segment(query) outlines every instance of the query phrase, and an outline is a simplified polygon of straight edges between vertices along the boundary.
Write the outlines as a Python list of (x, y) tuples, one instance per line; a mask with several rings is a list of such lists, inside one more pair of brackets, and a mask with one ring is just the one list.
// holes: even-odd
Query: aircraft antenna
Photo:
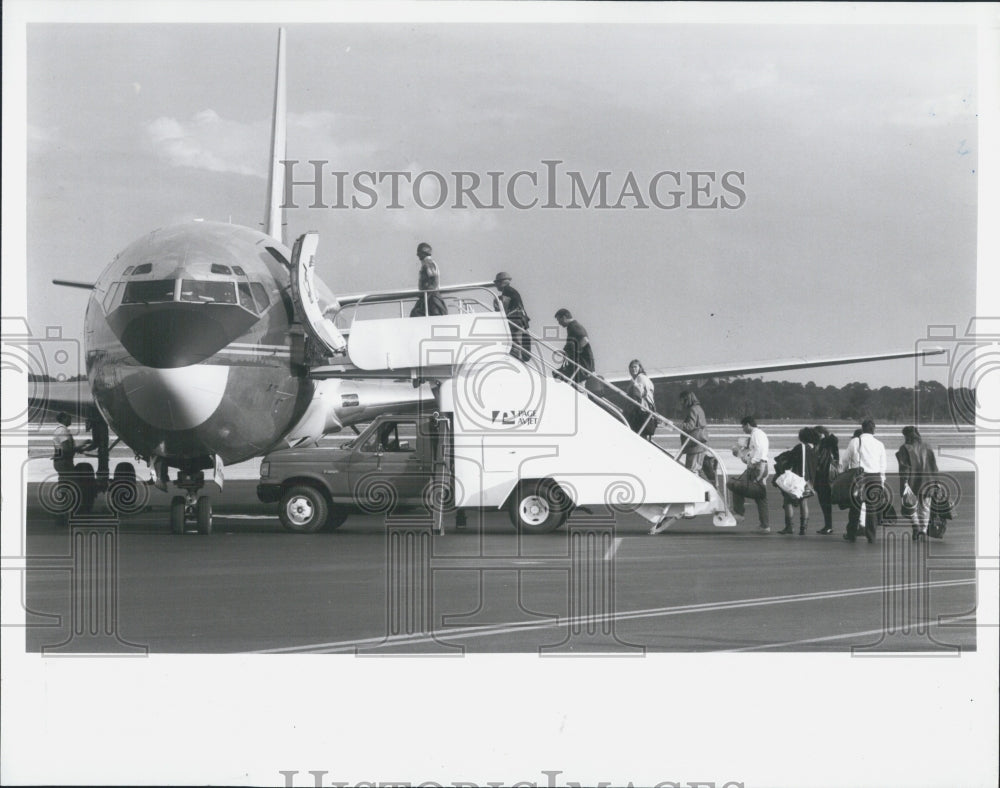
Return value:
[(282, 161), (286, 155), (286, 96), (285, 73), (285, 28), (279, 28), (277, 58), (271, 137), (266, 210), (265, 215), (265, 232), (280, 243), (284, 243), (282, 201), (283, 184)]

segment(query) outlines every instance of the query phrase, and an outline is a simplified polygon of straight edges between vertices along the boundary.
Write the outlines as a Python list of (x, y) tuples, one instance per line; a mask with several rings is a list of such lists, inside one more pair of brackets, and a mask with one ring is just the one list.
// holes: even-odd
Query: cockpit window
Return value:
[(256, 308), (254, 303), (249, 284), (245, 282), (238, 282), (239, 305), (252, 312), (256, 312)]
[(114, 282), (109, 288), (103, 301), (105, 312), (109, 312), (116, 296), (122, 285), (120, 281), (118, 282)]
[(258, 282), (251, 282), (250, 286), (254, 295), (259, 311), (262, 312), (266, 310), (270, 305), (270, 301), (266, 290), (262, 284)]
[(175, 280), (171, 280), (135, 281), (126, 283), (121, 304), (165, 302), (173, 301)]
[(214, 274), (231, 275), (232, 273), (229, 267), (219, 264), (212, 264), (210, 271)]
[(232, 270), (234, 274), (245, 277), (246, 274), (243, 268), (239, 266), (232, 266)]
[(181, 301), (210, 303), (237, 304), (235, 283), (231, 282), (207, 281), (184, 279), (182, 283), (181, 292)]
[(129, 275), (133, 272), (134, 268), (134, 266), (129, 266), (123, 271), (122, 276), (124, 277)]
[(147, 274), (151, 273), (152, 269), (151, 263), (147, 263), (136, 266), (132, 272), (132, 276), (138, 275)]

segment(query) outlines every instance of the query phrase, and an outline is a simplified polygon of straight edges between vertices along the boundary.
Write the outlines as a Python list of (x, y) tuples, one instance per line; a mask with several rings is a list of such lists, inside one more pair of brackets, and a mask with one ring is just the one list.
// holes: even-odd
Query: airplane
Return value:
[[(281, 161), (285, 156), (285, 30), (279, 29), (264, 231), (226, 223), (195, 221), (154, 230), (123, 249), (93, 283), (58, 279), (53, 284), (86, 289), (90, 293), (85, 316), (85, 362), (92, 400), (83, 402), (53, 385), (29, 402), (29, 408), (74, 411), (103, 421), (133, 452), (153, 468), (157, 486), (166, 490), (170, 468), (177, 471), (172, 483), (182, 492), (171, 499), (170, 520), (174, 533), (183, 533), (187, 519), (194, 519), (201, 534), (212, 532), (211, 498), (201, 493), (209, 468), (221, 484), (223, 466), (245, 461), (279, 447), (300, 445), (383, 414), (415, 409), (435, 399), (430, 385), (415, 370), (366, 373), (349, 358), (344, 334), (328, 316), (350, 306), (419, 297), (417, 290), (338, 297), (313, 273), (318, 236), (307, 232), (290, 248), (283, 242)], [(909, 351), (815, 360), (801, 359), (650, 372), (659, 381), (804, 368), (917, 356)], [(115, 478), (135, 484), (134, 465), (124, 462), (115, 469)], [(492, 286), (491, 282), (442, 288), (442, 294)]]

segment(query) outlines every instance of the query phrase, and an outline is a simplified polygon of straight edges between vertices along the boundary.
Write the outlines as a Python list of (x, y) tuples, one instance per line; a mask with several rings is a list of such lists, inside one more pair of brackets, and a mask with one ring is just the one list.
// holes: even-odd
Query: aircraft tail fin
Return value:
[(286, 157), (286, 96), (285, 73), (285, 28), (279, 28), (276, 72), (272, 122), (265, 222), (265, 232), (283, 244), (283, 211), (281, 207), (283, 199), (283, 173), (281, 161)]

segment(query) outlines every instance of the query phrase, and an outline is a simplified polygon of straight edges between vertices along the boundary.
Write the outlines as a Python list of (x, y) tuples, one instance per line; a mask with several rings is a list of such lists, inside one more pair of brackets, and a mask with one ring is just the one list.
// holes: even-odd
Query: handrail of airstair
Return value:
[[(544, 340), (519, 325), (511, 323), (532, 339), (532, 349), (529, 354), (544, 365), (558, 372), (558, 368), (546, 361), (540, 353), (535, 353), (533, 348), (537, 345), (553, 352), (554, 356), (562, 357), (565, 364), (576, 367), (575, 372), (596, 379), (601, 386), (612, 388), (624, 400), (648, 414), (646, 424), (650, 418), (655, 419), (658, 424), (668, 427), (685, 437), (676, 454), (672, 454), (668, 449), (651, 440), (652, 444), (676, 461), (681, 462), (679, 458), (688, 444), (693, 443), (703, 448), (715, 458), (717, 465), (717, 473), (721, 473), (722, 479), (721, 487), (716, 488), (728, 512), (729, 507), (727, 491), (728, 473), (718, 453), (711, 447), (680, 429), (674, 422), (631, 397), (625, 391), (567, 358), (561, 349), (554, 348)], [(602, 396), (584, 387), (560, 374), (558, 378), (569, 381), (579, 390), (591, 397), (596, 402), (602, 402), (615, 411), (621, 421), (628, 425), (622, 410)]]

